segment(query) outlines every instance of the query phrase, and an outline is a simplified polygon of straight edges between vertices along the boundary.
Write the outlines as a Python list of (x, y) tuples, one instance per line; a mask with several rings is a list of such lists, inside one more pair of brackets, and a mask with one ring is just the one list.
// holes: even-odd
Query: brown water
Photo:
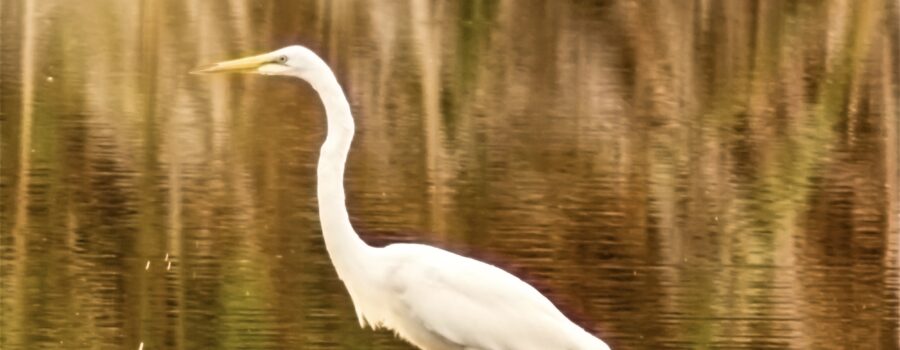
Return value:
[(359, 329), (351, 302), (328, 260), (320, 234), (315, 197), (315, 161), (325, 128), (321, 104), (308, 85), (286, 78), (187, 75), (193, 66), (302, 43), (322, 54), (337, 73), (356, 113), (358, 134), (348, 164), (348, 206), (356, 227), (368, 242), (422, 241), (493, 262), (535, 284), (571, 317), (618, 349), (781, 348), (806, 349), (897, 349), (900, 197), (898, 193), (900, 5), (897, 1), (572, 1), (525, 2), (335, 1), (132, 1), (2, 0), (2, 20), (2, 215), (0, 349), (411, 349), (388, 332)]

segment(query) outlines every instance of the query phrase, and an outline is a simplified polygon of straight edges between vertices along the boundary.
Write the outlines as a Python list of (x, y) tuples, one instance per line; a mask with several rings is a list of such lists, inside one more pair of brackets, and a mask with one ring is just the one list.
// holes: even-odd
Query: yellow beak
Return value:
[(277, 62), (270, 54), (262, 54), (238, 59), (220, 62), (208, 65), (201, 66), (196, 68), (189, 73), (193, 74), (216, 73), (224, 72), (251, 73), (257, 72), (258, 68), (266, 64)]

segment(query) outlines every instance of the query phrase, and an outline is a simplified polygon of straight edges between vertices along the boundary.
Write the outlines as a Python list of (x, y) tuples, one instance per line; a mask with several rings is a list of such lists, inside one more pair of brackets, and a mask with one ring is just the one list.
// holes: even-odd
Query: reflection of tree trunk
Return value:
[(230, 22), (234, 28), (234, 32), (238, 38), (237, 45), (240, 51), (240, 55), (243, 55), (255, 46), (255, 42), (254, 38), (258, 38), (258, 36), (253, 36), (250, 13), (247, 8), (251, 5), (245, 1), (237, 0), (230, 0), (228, 4), (231, 14)]
[[(170, 261), (164, 261), (168, 272), (173, 261), (182, 261), (184, 254), (182, 243), (182, 202), (180, 161), (174, 151), (170, 156), (170, 166), (168, 177), (169, 185), (168, 228), (166, 244), (166, 254)], [(176, 266), (176, 270), (169, 273), (175, 273), (177, 282), (174, 298), (177, 311), (174, 316), (175, 337), (172, 348), (181, 349), (185, 343), (185, 322), (184, 317), (186, 313), (185, 302), (185, 289), (182, 282), (186, 280), (186, 274), (183, 268)], [(168, 134), (174, 134), (170, 130)]]
[[(885, 146), (883, 163), (885, 163), (885, 188), (894, 190), (887, 195), (887, 205), (884, 209), (887, 214), (885, 252), (883, 267), (893, 267), (895, 272), (900, 270), (900, 254), (896, 254), (900, 248), (900, 227), (897, 222), (900, 217), (900, 190), (896, 190), (900, 183), (900, 173), (898, 167), (900, 160), (900, 136), (897, 129), (900, 118), (897, 108), (898, 94), (897, 81), (892, 80), (898, 73), (895, 63), (900, 57), (891, 57), (892, 48), (890, 42), (890, 33), (882, 38), (881, 66), (883, 70), (881, 77), (882, 100), (884, 104), (882, 108), (883, 115), (881, 120), (883, 124)], [(881, 320), (895, 320), (900, 319), (900, 309), (884, 307), (885, 312)], [(896, 344), (900, 344), (900, 326), (896, 322), (892, 325), (888, 324), (884, 329), (893, 330)], [(891, 286), (890, 279), (897, 281), (900, 276), (885, 273), (882, 282), (886, 286)], [(893, 20), (888, 22), (900, 26), (900, 12)], [(896, 11), (900, 11), (900, 1), (896, 5)], [(895, 301), (898, 296), (895, 289), (894, 294)]]
[[(26, 239), (29, 224), (28, 220), (30, 169), (31, 163), (32, 123), (35, 68), (36, 24), (34, 1), (24, 0), (22, 19), (23, 26), (22, 33), (21, 70), (22, 74), (21, 109), (17, 182), (15, 197), (15, 214), (11, 234), (14, 244), (12, 273), (8, 288), (3, 289), (15, 291), (14, 301), (10, 304), (0, 304), (4, 306), (10, 305), (14, 312), (3, 310), (4, 317), (16, 316), (20, 317), (14, 322), (4, 323), (5, 332), (19, 335), (18, 343), (23, 344), (28, 331), (22, 329), (25, 322), (26, 292), (25, 288), (27, 249)], [(17, 341), (11, 341), (10, 348)], [(20, 328), (14, 331), (9, 328)]]
[(15, 219), (12, 230), (18, 256), (24, 260), (25, 252), (25, 244), (22, 230), (27, 228), (29, 198), (28, 194), (31, 147), (31, 132), (33, 107), (32, 103), (34, 91), (35, 59), (35, 30), (34, 1), (24, 1), (21, 64), (22, 78), (20, 131), (19, 142), (19, 162), (17, 178)]
[(430, 198), (429, 223), (431, 229), (440, 234), (444, 235), (448, 234), (447, 226), (443, 208), (446, 196), (446, 185), (441, 164), (446, 158), (446, 153), (441, 142), (440, 82), (440, 71), (441, 61), (439, 44), (441, 37), (441, 30), (430, 17), (433, 12), (426, 1), (412, 1), (412, 16), (414, 39), (418, 44), (420, 64), (422, 71), (421, 85), (423, 93), (424, 114), (426, 171), (428, 181)]
[[(882, 75), (881, 82), (883, 106), (882, 110), (883, 116), (882, 120), (883, 138), (885, 142), (884, 162), (885, 166), (885, 189), (893, 189), (892, 193), (887, 194), (885, 211), (887, 215), (886, 225), (885, 229), (887, 233), (884, 266), (893, 266), (896, 271), (900, 265), (900, 227), (897, 222), (900, 218), (900, 209), (898, 205), (900, 201), (900, 180), (900, 169), (898, 165), (900, 161), (900, 134), (898, 134), (898, 128), (900, 121), (900, 111), (897, 106), (898, 82), (892, 79), (899, 73), (894, 65), (900, 57), (892, 57), (893, 48), (891, 42), (891, 35), (887, 34), (882, 40), (881, 67)], [(893, 317), (883, 318), (897, 320), (900, 310), (892, 310)], [(884, 273), (885, 279), (896, 278), (900, 276), (890, 276)], [(895, 26), (900, 18), (900, 12), (894, 19)], [(897, 329), (898, 324), (896, 323), (891, 327), (885, 329)], [(895, 6), (897, 11), (900, 11), (900, 1)], [(889, 281), (884, 281), (885, 285), (890, 285)], [(893, 45), (900, 46), (895, 41)]]
[[(855, 31), (853, 41), (851, 83), (850, 94), (847, 105), (847, 134), (853, 156), (852, 171), (856, 174), (868, 174), (868, 176), (858, 176), (850, 183), (853, 189), (850, 199), (853, 204), (852, 216), (850, 220), (852, 229), (853, 283), (855, 304), (863, 306), (853, 311), (853, 324), (871, 324), (883, 329), (896, 329), (896, 325), (884, 320), (896, 319), (896, 308), (891, 308), (884, 296), (884, 289), (891, 285), (885, 278), (884, 268), (891, 266), (884, 261), (889, 255), (892, 234), (890, 222), (892, 214), (890, 204), (893, 194), (889, 192), (890, 176), (888, 171), (892, 162), (884, 156), (889, 154), (890, 146), (884, 136), (890, 133), (890, 128), (884, 127), (884, 119), (892, 119), (890, 114), (885, 114), (892, 98), (881, 99), (880, 85), (890, 82), (890, 68), (870, 69), (879, 66), (879, 56), (885, 55), (882, 49), (883, 43), (874, 24), (884, 20), (879, 11), (882, 7), (871, 2), (862, 2), (853, 18)], [(896, 337), (873, 337), (869, 329), (854, 328), (852, 342), (862, 348), (890, 347), (896, 344)], [(888, 316), (884, 310), (892, 310), (893, 317)]]
[(332, 64), (332, 68), (338, 68), (335, 63), (339, 52), (350, 52), (342, 49), (341, 45), (348, 45), (350, 35), (353, 31), (354, 22), (353, 20), (353, 10), (354, 6), (347, 0), (336, 0), (328, 2), (331, 10), (328, 14), (328, 20), (325, 22), (329, 23), (328, 32), (328, 55), (326, 59), (334, 60)]
[[(378, 46), (378, 73), (376, 86), (377, 96), (375, 96), (376, 100), (366, 105), (372, 109), (374, 115), (386, 115), (388, 96), (388, 83), (392, 72), (391, 68), (395, 65), (392, 61), (392, 55), (394, 54), (397, 29), (397, 24), (395, 19), (398, 17), (398, 10), (391, 6), (392, 2), (379, 2), (376, 4), (367, 4), (371, 17), (371, 21), (372, 25), (370, 30), (373, 32), (374, 41)], [(388, 143), (384, 143), (379, 149), (386, 149)], [(378, 140), (385, 140), (385, 137), (379, 137)], [(384, 132), (384, 128), (380, 128), (380, 132)]]
[[(161, 148), (167, 149), (168, 167), (167, 189), (168, 201), (165, 214), (168, 220), (164, 251), (165, 255), (159, 268), (164, 270), (166, 284), (164, 294), (171, 295), (172, 305), (178, 312), (164, 313), (165, 317), (171, 318), (170, 331), (166, 333), (166, 343), (171, 344), (173, 349), (183, 349), (185, 342), (185, 297), (184, 288), (181, 282), (185, 280), (185, 272), (177, 264), (174, 271), (170, 269), (172, 262), (180, 262), (183, 256), (182, 235), (181, 163), (178, 157), (175, 136), (179, 133), (173, 128), (167, 128), (172, 123), (165, 124), (160, 128), (163, 132), (162, 148), (156, 140), (155, 119), (168, 107), (161, 101), (170, 101), (164, 96), (168, 90), (165, 67), (161, 71), (159, 62), (164, 61), (165, 51), (160, 49), (168, 46), (169, 40), (178, 35), (170, 33), (173, 28), (158, 25), (165, 9), (159, 2), (144, 0), (141, 9), (142, 21), (141, 32), (143, 57), (151, 57), (142, 67), (148, 78), (144, 82), (146, 88), (143, 92), (147, 99), (144, 114), (148, 138), (153, 137), (154, 141), (147, 143), (148, 147), (153, 147), (155, 151)], [(142, 161), (149, 166), (144, 171), (155, 174), (158, 168), (155, 160), (146, 159)], [(148, 203), (147, 208), (162, 204), (163, 198), (148, 193), (145, 197), (153, 198), (161, 203)], [(157, 184), (152, 180), (148, 185), (141, 188), (151, 188)], [(144, 235), (155, 236), (154, 232), (145, 232)], [(150, 305), (148, 313), (152, 315), (154, 311)], [(154, 215), (156, 220), (163, 220), (158, 215)], [(159, 339), (153, 343), (162, 343)], [(182, 110), (177, 107), (172, 110)], [(142, 336), (140, 340), (146, 339)]]

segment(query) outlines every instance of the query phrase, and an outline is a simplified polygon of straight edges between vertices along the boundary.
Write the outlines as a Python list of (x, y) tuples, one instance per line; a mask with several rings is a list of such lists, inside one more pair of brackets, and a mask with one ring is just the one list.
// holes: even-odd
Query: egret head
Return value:
[(314, 52), (303, 46), (294, 45), (282, 48), (268, 53), (226, 61), (216, 63), (195, 68), (191, 73), (195, 74), (229, 72), (236, 73), (253, 73), (267, 75), (283, 75), (307, 78), (309, 73), (327, 66)]

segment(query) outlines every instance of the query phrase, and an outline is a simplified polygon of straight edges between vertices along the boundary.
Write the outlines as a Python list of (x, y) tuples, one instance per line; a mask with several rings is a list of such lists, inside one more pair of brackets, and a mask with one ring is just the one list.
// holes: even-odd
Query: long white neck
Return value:
[(370, 247), (360, 238), (351, 225), (346, 207), (343, 178), (346, 160), (354, 134), (354, 122), (349, 104), (342, 89), (333, 73), (323, 62), (322, 67), (303, 77), (318, 93), (324, 105), (327, 118), (327, 137), (321, 148), (317, 171), (318, 180), (317, 193), (320, 219), (324, 238), (329, 255), (341, 279), (346, 282), (353, 278), (347, 274), (360, 270)]

